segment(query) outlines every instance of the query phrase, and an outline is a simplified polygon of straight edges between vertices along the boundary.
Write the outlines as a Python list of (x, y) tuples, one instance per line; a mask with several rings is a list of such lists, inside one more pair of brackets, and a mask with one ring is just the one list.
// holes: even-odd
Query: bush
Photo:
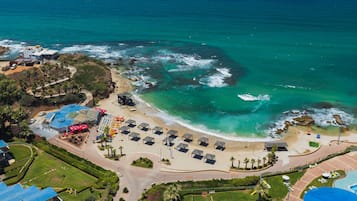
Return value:
[(140, 158), (134, 161), (133, 161), (131, 165), (139, 167), (148, 168), (153, 168), (153, 163), (150, 159), (141, 157)]
[(123, 193), (128, 193), (129, 191), (127, 187), (126, 186), (123, 190)]
[(125, 201), (125, 199), (121, 197), (119, 200), (120, 201)]

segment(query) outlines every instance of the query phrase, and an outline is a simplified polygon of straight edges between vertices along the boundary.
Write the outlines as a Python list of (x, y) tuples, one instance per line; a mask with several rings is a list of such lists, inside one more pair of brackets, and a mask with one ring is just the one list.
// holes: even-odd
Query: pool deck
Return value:
[(352, 152), (347, 154), (330, 159), (319, 164), (315, 167), (313, 168), (309, 168), (300, 180), (296, 182), (294, 186), (292, 186), (293, 191), (290, 194), (289, 201), (299, 201), (303, 200), (300, 197), (300, 196), (308, 185), (316, 178), (320, 176), (325, 172), (329, 172), (337, 170), (342, 170), (347, 171), (356, 170), (357, 168), (357, 152)]

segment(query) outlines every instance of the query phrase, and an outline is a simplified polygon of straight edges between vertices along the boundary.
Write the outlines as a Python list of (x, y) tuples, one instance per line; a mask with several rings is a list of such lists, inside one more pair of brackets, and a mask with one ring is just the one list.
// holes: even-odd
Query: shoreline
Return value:
[[(273, 138), (269, 136), (263, 137), (240, 137), (222, 133), (205, 128), (201, 128), (186, 122), (178, 117), (173, 116), (164, 111), (163, 111), (142, 99), (138, 94), (134, 92), (134, 88), (131, 81), (123, 75), (121, 71), (111, 67), (112, 79), (116, 84), (116, 87), (112, 95), (115, 95), (114, 100), (112, 96), (106, 101), (116, 101), (116, 93), (128, 92), (131, 93), (137, 104), (135, 107), (136, 111), (130, 111), (130, 107), (117, 105), (117, 107), (123, 108), (122, 112), (122, 116), (128, 117), (135, 116), (136, 120), (142, 120), (142, 122), (152, 122), (156, 125), (164, 128), (169, 127), (171, 129), (178, 130), (178, 135), (181, 136), (186, 133), (193, 134), (194, 140), (195, 140), (203, 136), (207, 137), (211, 140), (222, 140), (226, 142), (228, 147), (235, 147), (234, 143), (244, 143), (261, 145), (266, 142), (278, 141), (282, 140), (287, 141), (291, 141), (292, 144), (298, 140), (291, 135), (296, 135), (297, 129), (301, 132), (305, 132), (309, 130), (314, 130), (314, 128), (294, 126), (290, 128), (277, 138)], [(351, 131), (348, 132), (341, 135), (349, 135)], [(320, 134), (325, 135), (320, 129)], [(330, 132), (327, 128), (326, 133)], [(101, 103), (97, 104), (101, 107)], [(104, 100), (99, 102), (106, 102)], [(326, 134), (327, 137), (330, 134)]]
[[(170, 127), (170, 129), (178, 130), (178, 135), (181, 136), (186, 133), (193, 134), (194, 139), (204, 136), (215, 140), (222, 140), (228, 143), (244, 142), (261, 144), (265, 142), (276, 141), (283, 139), (284, 138), (283, 134), (280, 138), (272, 138), (268, 136), (264, 137), (238, 137), (221, 133), (204, 128), (202, 129), (196, 126), (182, 120), (163, 111), (142, 99), (138, 94), (134, 92), (134, 88), (131, 83), (129, 79), (122, 75), (120, 71), (114, 68), (111, 68), (112, 80), (116, 83), (116, 87), (113, 93), (116, 96), (116, 94), (124, 92), (128, 92), (132, 94), (135, 101), (137, 103), (135, 107), (136, 111), (134, 112), (130, 111), (130, 107), (117, 105), (122, 108), (128, 108), (125, 111), (123, 116), (130, 117), (134, 113), (136, 113), (137, 119), (140, 119), (146, 122), (151, 121), (155, 122), (157, 126), (164, 127), (162, 128)], [(115, 101), (117, 100), (115, 96), (115, 100), (112, 100), (112, 98), (108, 98), (108, 101)], [(100, 101), (97, 105), (101, 106)]]
[(190, 130), (199, 133), (203, 135), (206, 135), (218, 138), (229, 141), (242, 142), (267, 142), (280, 140), (284, 137), (278, 138), (272, 138), (268, 136), (266, 137), (241, 137), (235, 136), (232, 134), (225, 134), (218, 131), (211, 130), (206, 128), (205, 129), (203, 125), (192, 125), (184, 120), (169, 114), (165, 111), (163, 111), (142, 99), (139, 95), (140, 94), (133, 94), (134, 100), (135, 100), (141, 104), (145, 105), (149, 108), (159, 113), (151, 116), (154, 118), (158, 118), (165, 122), (165, 123), (169, 125), (172, 124), (177, 124)]

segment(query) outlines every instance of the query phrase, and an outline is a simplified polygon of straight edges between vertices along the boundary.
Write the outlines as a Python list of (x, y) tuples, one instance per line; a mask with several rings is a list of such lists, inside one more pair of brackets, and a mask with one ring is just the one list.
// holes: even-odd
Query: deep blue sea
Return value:
[(155, 84), (155, 88), (140, 90), (141, 98), (179, 120), (193, 125), (198, 128), (228, 136), (245, 137), (264, 137), (283, 125), (285, 120), (306, 113), (312, 116), (318, 125), (325, 126), (335, 125), (332, 114), (340, 114), (346, 123), (356, 124), (357, 102), (357, 1), (351, 0), (189, 0), (133, 0), (129, 1), (107, 0), (0, 0), (0, 45), (11, 46), (14, 54), (25, 44), (38, 44), (65, 52), (83, 52), (102, 59), (133, 58), (137, 60), (137, 72), (141, 78)]

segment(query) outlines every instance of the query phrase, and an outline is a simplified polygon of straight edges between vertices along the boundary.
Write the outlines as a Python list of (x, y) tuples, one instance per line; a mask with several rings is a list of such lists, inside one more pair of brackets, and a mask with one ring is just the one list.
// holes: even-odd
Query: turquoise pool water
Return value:
[(347, 173), (346, 177), (335, 181), (334, 186), (338, 188), (344, 189), (350, 191), (354, 193), (357, 193), (357, 171), (352, 171)]
[(339, 200), (348, 201), (356, 201), (357, 199), (357, 195), (354, 194), (348, 191), (337, 188), (325, 187), (320, 187), (322, 188), (318, 188), (308, 191), (304, 197), (304, 201), (341, 201)]
[[(48, 113), (46, 116), (46, 119), (49, 120), (52, 118), (53, 118), (50, 124), (51, 127), (60, 130), (64, 129), (67, 127), (72, 125), (73, 123), (73, 118), (71, 118), (68, 116), (70, 113), (77, 112), (81, 110), (89, 109), (88, 107), (72, 104), (70, 105), (64, 106), (59, 110), (55, 112)], [(54, 117), (51, 116), (55, 115), (54, 116)]]
[(350, 188), (352, 191), (353, 192), (357, 194), (357, 184), (350, 186)]

